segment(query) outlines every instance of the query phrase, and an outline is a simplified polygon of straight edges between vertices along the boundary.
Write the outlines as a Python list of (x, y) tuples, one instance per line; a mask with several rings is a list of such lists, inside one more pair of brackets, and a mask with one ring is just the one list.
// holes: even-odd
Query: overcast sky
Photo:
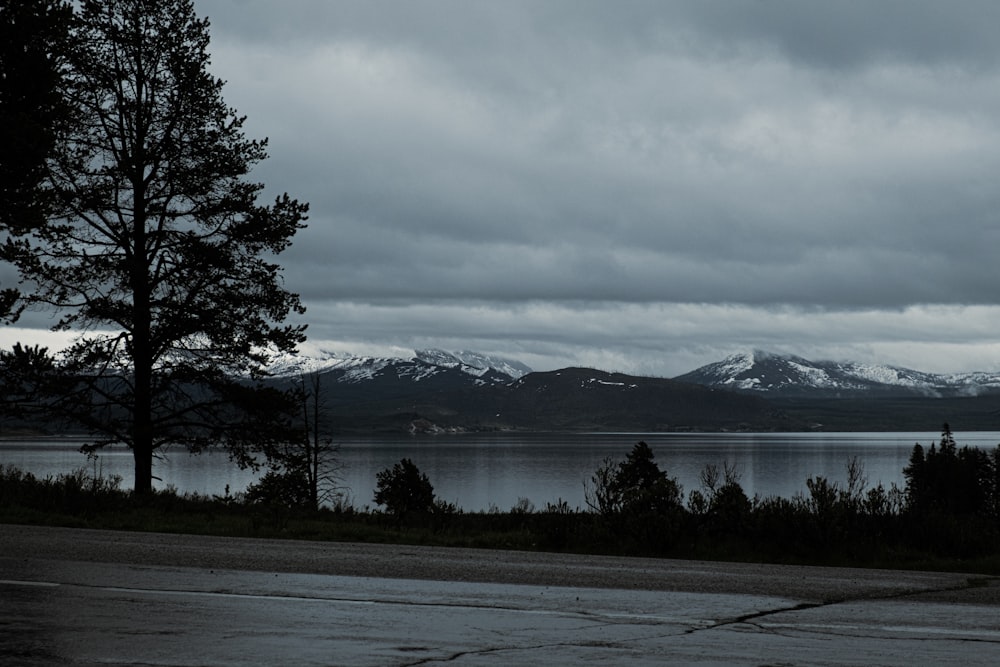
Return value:
[(270, 137), (270, 158), (253, 172), (272, 195), (284, 191), (311, 204), (311, 221), (284, 258), (286, 285), (305, 299), (311, 347), (365, 354), (433, 346), (506, 355), (541, 371), (575, 364), (652, 375), (677, 375), (741, 349), (758, 348), (822, 359), (878, 361), (929, 371), (1000, 370), (1000, 42), (1000, 2), (983, 2), (613, 1), (195, 0), (196, 11), (211, 18), (212, 73), (227, 81), (223, 97), (243, 115), (250, 137)]

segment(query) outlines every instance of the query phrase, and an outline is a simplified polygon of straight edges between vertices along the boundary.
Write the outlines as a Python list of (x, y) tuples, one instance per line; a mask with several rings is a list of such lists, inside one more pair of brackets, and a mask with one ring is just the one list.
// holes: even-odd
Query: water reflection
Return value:
[[(514, 434), (505, 433), (341, 439), (339, 457), (343, 467), (343, 484), (355, 506), (371, 505), (376, 473), (407, 456), (430, 478), (439, 497), (466, 510), (509, 509), (522, 497), (531, 500), (538, 509), (562, 499), (572, 507), (585, 507), (584, 484), (607, 456), (620, 461), (638, 440), (646, 440), (654, 450), (657, 462), (682, 484), (686, 493), (699, 487), (699, 474), (706, 464), (735, 465), (742, 471), (741, 483), (748, 494), (791, 496), (803, 491), (808, 477), (823, 476), (833, 481), (846, 481), (846, 463), (856, 455), (863, 463), (870, 484), (903, 484), (902, 472), (914, 443), (928, 445), (940, 438), (938, 433), (674, 434), (613, 433), (589, 434)], [(93, 463), (78, 452), (79, 440), (0, 440), (0, 463), (14, 465), (41, 476), (61, 474), (83, 466), (93, 471), (121, 475), (127, 487), (133, 478), (131, 453), (123, 448), (109, 448)], [(223, 452), (208, 452), (193, 456), (176, 449), (156, 463), (157, 489), (170, 485), (182, 492), (223, 494), (227, 484), (233, 493), (242, 490), (255, 479), (253, 472), (238, 469)], [(957, 433), (958, 444), (991, 448), (1000, 443), (999, 432)]]

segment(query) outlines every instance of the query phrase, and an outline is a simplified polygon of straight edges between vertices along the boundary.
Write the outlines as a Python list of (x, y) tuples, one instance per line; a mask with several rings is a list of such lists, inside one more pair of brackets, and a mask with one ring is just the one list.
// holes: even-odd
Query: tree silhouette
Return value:
[(926, 452), (921, 445), (916, 444), (912, 450), (908, 466), (903, 470), (906, 481), (907, 507), (913, 513), (920, 515), (935, 513), (946, 515), (994, 515), (998, 493), (996, 464), (1000, 457), (998, 452), (991, 453), (967, 446), (958, 448), (949, 425), (944, 423), (939, 445), (932, 444)]
[(282, 324), (289, 314), (304, 312), (298, 297), (281, 287), (279, 266), (273, 261), (302, 226), (308, 206), (283, 195), (267, 206), (257, 203), (264, 185), (246, 180), (251, 168), (266, 157), (266, 141), (249, 141), (242, 131), (243, 121), (221, 98), (222, 83), (208, 72), (209, 21), (196, 17), (191, 0), (86, 0), (74, 18), (62, 95), (72, 103), (73, 121), (57, 136), (42, 186), (56, 204), (44, 225), (14, 228), (4, 253), (31, 288), (21, 295), (21, 306), (51, 308), (59, 314), (55, 329), (82, 331), (73, 346), (64, 353), (65, 384), (61, 409), (93, 433), (93, 448), (116, 442), (130, 446), (135, 458), (135, 493), (152, 491), (152, 458), (161, 447), (173, 443), (196, 449), (221, 441), (239, 455), (256, 440), (279, 437), (287, 403), (255, 386), (272, 352), (293, 350), (304, 338), (304, 327)]
[(293, 423), (290, 437), (286, 440), (268, 443), (262, 448), (268, 470), (258, 483), (251, 485), (247, 491), (247, 499), (253, 502), (275, 503), (287, 506), (317, 510), (326, 503), (337, 505), (343, 500), (344, 491), (341, 485), (341, 463), (338, 458), (339, 448), (323, 431), (321, 418), (325, 408), (321, 373), (315, 372), (301, 373), (291, 394), (299, 407), (300, 418)]
[[(72, 9), (65, 1), (41, 0), (34, 2), (6, 2), (0, 5), (0, 148), (0, 229), (29, 229), (44, 222), (50, 203), (42, 186), (46, 162), (53, 152), (57, 129), (69, 119), (68, 107), (59, 92)], [(0, 318), (16, 319), (17, 289), (9, 287), (0, 290)]]
[(0, 350), (0, 416), (13, 419), (35, 418), (47, 411), (50, 398), (61, 384), (60, 376), (54, 360), (47, 349), (36, 345), (29, 347), (17, 342), (11, 350)]
[(435, 503), (435, 496), (432, 484), (426, 474), (420, 472), (416, 465), (409, 458), (404, 458), (390, 469), (385, 469), (377, 474), (377, 487), (374, 497), (376, 504), (385, 506), (388, 512), (395, 516), (397, 523), (401, 523), (407, 516), (425, 514), (433, 511)]
[(661, 470), (649, 445), (643, 440), (636, 444), (623, 461), (616, 463), (609, 459), (595, 474), (591, 481), (592, 487), (588, 488), (587, 502), (590, 507), (603, 514), (627, 513), (637, 515), (660, 513), (682, 507), (681, 490), (676, 480)]
[(592, 478), (590, 486), (586, 486), (586, 502), (590, 508), (600, 513), (605, 521), (605, 526), (625, 550), (657, 551), (668, 548), (676, 536), (684, 510), (682, 502), (682, 490), (677, 481), (660, 468), (649, 445), (640, 440), (624, 459), (617, 463), (608, 457)]

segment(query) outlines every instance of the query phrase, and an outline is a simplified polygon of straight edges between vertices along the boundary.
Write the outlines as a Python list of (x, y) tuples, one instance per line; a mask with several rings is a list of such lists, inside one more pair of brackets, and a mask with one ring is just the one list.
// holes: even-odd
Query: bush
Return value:
[(652, 450), (645, 441), (639, 441), (623, 461), (616, 463), (607, 458), (604, 466), (595, 472), (591, 480), (592, 486), (587, 488), (587, 503), (590, 508), (604, 515), (629, 514), (637, 515), (661, 513), (681, 508), (681, 489), (675, 478), (671, 478), (659, 468)]
[(739, 483), (735, 481), (729, 481), (719, 488), (713, 496), (707, 511), (709, 524), (714, 531), (727, 534), (743, 532), (747, 527), (753, 508), (750, 500)]
[(387, 511), (395, 517), (397, 524), (402, 523), (406, 518), (416, 515), (424, 515), (434, 512), (436, 504), (433, 487), (426, 474), (421, 473), (415, 464), (409, 458), (403, 458), (400, 462), (376, 474), (377, 486), (373, 501), (378, 505), (385, 506)]
[(250, 484), (247, 488), (245, 496), (247, 502), (251, 504), (270, 505), (288, 508), (312, 508), (314, 499), (306, 475), (297, 470), (271, 469), (263, 475), (257, 483)]
[(653, 453), (647, 443), (639, 441), (623, 461), (616, 464), (608, 458), (603, 467), (596, 471), (586, 492), (588, 506), (606, 519), (607, 538), (614, 540), (624, 552), (662, 552), (672, 547), (684, 517), (680, 485), (655, 463)]

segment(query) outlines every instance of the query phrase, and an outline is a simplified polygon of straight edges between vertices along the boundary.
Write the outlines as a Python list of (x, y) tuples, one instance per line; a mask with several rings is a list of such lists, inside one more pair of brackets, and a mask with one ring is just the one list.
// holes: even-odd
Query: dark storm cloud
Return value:
[(812, 66), (846, 68), (864, 67), (874, 61), (885, 60), (923, 65), (950, 64), (977, 67), (996, 66), (1000, 52), (993, 28), (1000, 19), (1000, 6), (990, 1), (944, 3), (931, 0), (882, 0), (870, 2), (799, 2), (795, 0), (763, 0), (758, 2), (728, 3), (720, 2), (682, 3), (678, 9), (697, 31), (721, 42), (732, 40), (742, 43), (755, 43), (779, 50), (790, 60)]
[(289, 48), (306, 48), (335, 40), (395, 44), (450, 60), (454, 69), (492, 75), (493, 84), (506, 76), (511, 82), (526, 80), (520, 62), (534, 61), (533, 77), (561, 70), (558, 53), (583, 59), (613, 51), (620, 53), (679, 52), (726, 57), (770, 52), (807, 67), (858, 68), (879, 61), (992, 68), (1000, 58), (1000, 45), (995, 37), (995, 26), (1000, 24), (1000, 6), (990, 0), (976, 0), (944, 3), (933, 0), (891, 0), (831, 2), (824, 3), (795, 0), (753, 0), (741, 2), (666, 2), (662, 0), (635, 0), (611, 3), (600, 0), (510, 0), (503, 2), (452, 0), (427, 0), (412, 2), (299, 0), (276, 5), (268, 0), (216, 0), (199, 2), (197, 6), (215, 19), (212, 32), (266, 45), (279, 44)]

